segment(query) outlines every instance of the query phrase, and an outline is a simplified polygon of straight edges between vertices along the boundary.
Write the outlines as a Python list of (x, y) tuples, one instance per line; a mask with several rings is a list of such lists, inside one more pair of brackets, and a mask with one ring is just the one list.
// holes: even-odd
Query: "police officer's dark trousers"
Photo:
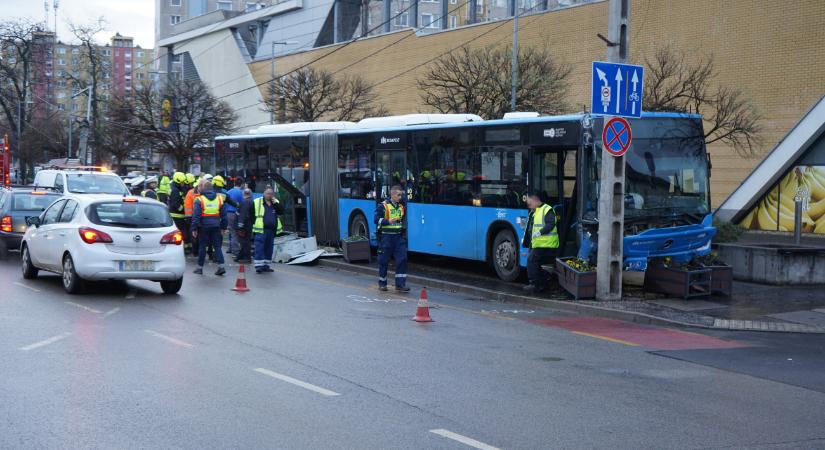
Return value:
[(527, 269), (529, 281), (531, 285), (541, 288), (544, 288), (547, 284), (549, 280), (549, 273), (540, 266), (549, 264), (553, 262), (558, 249), (550, 248), (531, 248), (529, 252), (527, 264)]
[(212, 246), (214, 250), (215, 261), (220, 265), (224, 265), (224, 258), (221, 246), (222, 244), (222, 233), (220, 227), (201, 227), (198, 231), (198, 266), (203, 268), (207, 252), (207, 247)]
[(404, 287), (406, 283), (407, 271), (407, 239), (405, 235), (401, 234), (382, 234), (378, 252), (379, 274), (379, 286), (384, 287), (387, 285), (387, 280), (388, 266), (391, 258), (395, 260), (395, 283), (396, 287)]

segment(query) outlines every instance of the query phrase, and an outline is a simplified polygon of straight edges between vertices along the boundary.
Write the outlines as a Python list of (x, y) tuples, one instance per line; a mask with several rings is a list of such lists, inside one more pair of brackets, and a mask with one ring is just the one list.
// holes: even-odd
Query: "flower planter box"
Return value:
[(363, 261), (370, 262), (371, 260), (371, 250), (369, 240), (362, 240), (358, 241), (342, 241), (342, 248), (344, 260), (350, 263)]
[(560, 285), (577, 300), (582, 299), (590, 299), (595, 298), (596, 288), (596, 271), (581, 272), (574, 269), (567, 264), (566, 261), (575, 258), (556, 258), (555, 269)]
[(705, 265), (705, 267), (711, 270), (711, 292), (715, 294), (721, 294), (729, 297), (732, 295), (733, 273), (733, 268), (730, 266), (722, 264), (716, 264), (714, 265)]
[(645, 274), (644, 289), (647, 291), (651, 291), (684, 298), (685, 299), (696, 297), (706, 297), (711, 295), (711, 276), (712, 270), (708, 268), (691, 269), (691, 270), (669, 267), (659, 264), (649, 264)]

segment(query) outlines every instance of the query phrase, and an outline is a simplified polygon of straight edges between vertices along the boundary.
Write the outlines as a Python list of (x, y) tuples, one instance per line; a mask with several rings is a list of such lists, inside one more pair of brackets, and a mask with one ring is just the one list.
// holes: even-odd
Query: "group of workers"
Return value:
[(194, 274), (202, 274), (207, 256), (218, 266), (215, 275), (225, 275), (225, 260), (222, 248), (224, 234), (228, 234), (229, 246), (228, 253), (236, 255), (234, 260), (239, 263), (251, 263), (254, 241), (254, 265), (257, 273), (274, 272), (269, 265), (273, 255), (275, 237), (283, 228), (279, 217), (283, 212), (272, 188), (268, 186), (261, 197), (253, 199), (253, 194), (241, 178), (236, 179), (233, 188), (226, 191), (226, 180), (220, 175), (213, 176), (208, 174), (197, 177), (191, 173), (175, 172), (170, 179), (168, 175), (161, 176), (159, 188), (155, 180), (148, 180), (146, 189), (140, 195), (166, 203), (176, 227), (184, 234), (184, 252), (198, 257), (198, 264)]
[[(283, 211), (271, 187), (267, 187), (262, 196), (253, 200), (251, 191), (240, 178), (235, 180), (235, 186), (226, 192), (224, 177), (207, 175), (197, 178), (191, 173), (174, 172), (171, 180), (165, 175), (160, 178), (160, 188), (152, 181), (142, 195), (167, 203), (175, 224), (184, 234), (185, 251), (198, 255), (198, 266), (193, 273), (202, 274), (207, 253), (218, 266), (216, 276), (225, 274), (222, 246), (223, 235), (229, 228), (229, 253), (235, 253), (235, 262), (250, 263), (251, 249), (254, 241), (254, 265), (257, 273), (272, 272), (270, 265), (273, 256), (274, 240), (282, 227), (279, 216)], [(387, 291), (389, 261), (395, 260), (395, 290), (406, 293), (411, 289), (406, 285), (407, 271), (407, 220), (403, 189), (399, 184), (392, 187), (385, 201), (377, 204), (374, 219), (378, 232), (379, 290)], [(543, 202), (538, 193), (529, 193), (523, 199), (530, 210), (522, 245), (529, 250), (527, 265), (529, 284), (523, 288), (531, 293), (545, 290), (550, 276), (541, 266), (553, 262), (560, 244), (557, 223), (558, 219), (553, 207)]]

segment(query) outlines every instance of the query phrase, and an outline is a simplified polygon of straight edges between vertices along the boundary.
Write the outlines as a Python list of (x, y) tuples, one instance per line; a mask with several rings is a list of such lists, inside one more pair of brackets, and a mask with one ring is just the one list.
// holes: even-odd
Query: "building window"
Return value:
[(438, 3), (441, 1), (439, 0), (420, 0), (421, 3)]
[(72, 107), (71, 110), (73, 111), (77, 111), (78, 109), (78, 104), (76, 103), (72, 103)]
[(457, 4), (457, 0), (450, 0), (450, 3), (453, 4)]
[(175, 7), (180, 7), (181, 5), (181, 0), (170, 0), (170, 6)]
[(405, 12), (401, 14), (395, 13), (396, 15), (394, 17), (393, 22), (394, 26), (405, 27), (409, 25), (409, 14)]
[(137, 75), (137, 79), (140, 80), (144, 80), (145, 78), (145, 74), (143, 73), (138, 73)]
[(59, 99), (62, 99), (66, 97), (66, 93), (64, 92), (58, 92), (56, 97)]
[(103, 50), (102, 51), (102, 55), (105, 56), (111, 56), (111, 50), (109, 49), (105, 49)]
[(71, 52), (71, 53), (77, 55), (75, 54), (79, 54), (79, 49), (77, 48), (73, 48)]
[(177, 54), (172, 56), (172, 62), (175, 63), (181, 63), (181, 54)]
[(125, 52), (124, 57), (127, 59), (131, 59), (132, 57), (132, 53), (130, 52)]
[(230, 1), (218, 1), (217, 4), (217, 9), (219, 10), (223, 10), (230, 11), (233, 9), (232, 6), (232, 2)]
[(250, 12), (254, 11), (258, 9), (258, 4), (256, 3), (246, 3), (245, 10), (246, 12)]
[(136, 57), (140, 58), (144, 57), (144, 52), (142, 51), (137, 51), (136, 53)]
[(128, 63), (124, 65), (125, 69), (131, 69), (132, 67), (133, 66), (129, 63)]
[(434, 14), (421, 14), (421, 21), (420, 25), (426, 28), (439, 28), (438, 20)]
[(450, 28), (456, 28), (457, 26), (457, 16), (453, 15), (451, 15), (449, 16), (450, 20)]
[(66, 49), (62, 47), (60, 47), (57, 49), (57, 53), (60, 54), (64, 54), (66, 53)]
[(125, 89), (126, 91), (130, 91), (131, 89), (131, 85), (127, 84), (126, 86), (125, 84)]
[(66, 87), (66, 81), (61, 79), (56, 81), (56, 86), (59, 88)]
[(477, 0), (476, 6), (476, 10), (477, 14), (483, 14), (485, 10), (484, 5), (484, 0)]
[(180, 23), (181, 21), (181, 16), (179, 15), (171, 15), (170, 17), (170, 21), (172, 25), (175, 25)]
[(67, 62), (63, 59), (58, 59), (57, 61), (57, 65), (65, 65), (66, 63)]
[(59, 103), (61, 104), (57, 104), (58, 110), (65, 110), (65, 104)]

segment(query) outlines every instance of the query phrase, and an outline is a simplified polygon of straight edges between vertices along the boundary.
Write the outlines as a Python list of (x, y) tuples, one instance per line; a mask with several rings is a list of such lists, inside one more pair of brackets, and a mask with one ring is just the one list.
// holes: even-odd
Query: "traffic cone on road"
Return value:
[(245, 276), (245, 264), (240, 264), (238, 275), (236, 281), (235, 287), (230, 290), (238, 292), (247, 292), (251, 290), (247, 286)]
[(418, 322), (431, 322), (434, 320), (430, 317), (429, 310), (429, 306), (427, 300), (427, 292), (425, 286), (421, 291), (416, 313), (415, 317), (411, 320)]

